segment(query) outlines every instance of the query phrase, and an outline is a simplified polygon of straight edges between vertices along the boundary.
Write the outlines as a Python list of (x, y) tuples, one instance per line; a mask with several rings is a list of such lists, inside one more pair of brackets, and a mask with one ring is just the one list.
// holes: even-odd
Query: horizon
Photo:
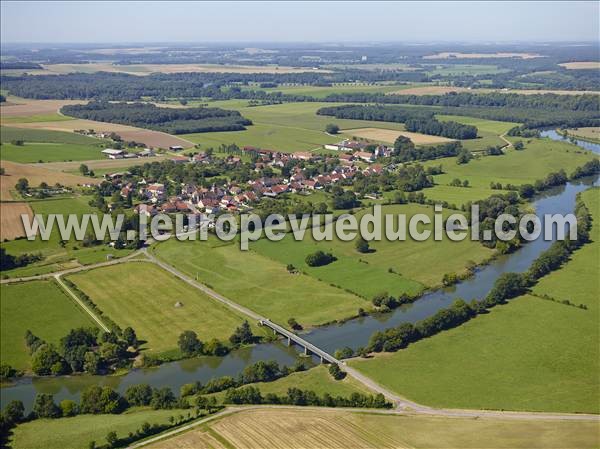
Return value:
[[(264, 2), (197, 3), (191, 2), (148, 3), (141, 10), (137, 2), (112, 3), (94, 2), (38, 2), (6, 1), (2, 4), (2, 22), (1, 39), (3, 44), (25, 44), (44, 43), (49, 44), (184, 43), (194, 42), (213, 43), (251, 42), (310, 43), (402, 42), (477, 43), (485, 36), (486, 42), (503, 43), (540, 42), (544, 43), (567, 42), (595, 42), (599, 33), (600, 7), (599, 2), (521, 2), (518, 15), (503, 2), (461, 2), (457, 3), (435, 2), (373, 2), (369, 3), (309, 2), (290, 2), (283, 4)], [(367, 26), (355, 26), (355, 22), (378, 25), (374, 28)], [(102, 16), (110, 16), (110, 23), (97, 19)], [(231, 3), (235, 3), (236, 15), (231, 14)], [(107, 34), (107, 24), (110, 35), (108, 39), (98, 37)], [(383, 6), (387, 10), (385, 15), (381, 14)], [(227, 21), (228, 27), (221, 26)]]

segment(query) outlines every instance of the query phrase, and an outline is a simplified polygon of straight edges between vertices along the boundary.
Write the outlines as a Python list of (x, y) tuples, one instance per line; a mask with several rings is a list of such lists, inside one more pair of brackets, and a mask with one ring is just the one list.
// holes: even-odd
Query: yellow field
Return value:
[(580, 137), (586, 139), (591, 139), (600, 141), (600, 127), (583, 127), (579, 128), (567, 129), (566, 132), (570, 135), (576, 137)]
[(437, 136), (433, 136), (417, 133), (387, 129), (373, 128), (358, 128), (356, 129), (347, 129), (340, 131), (343, 133), (350, 136), (354, 136), (388, 143), (394, 143), (397, 138), (401, 135), (410, 138), (413, 143), (417, 145), (436, 144), (449, 142), (453, 139)]
[(22, 223), (21, 214), (29, 214), (30, 220), (33, 215), (33, 212), (27, 203), (19, 202), (4, 202), (0, 204), (0, 240), (4, 241), (4, 239), (12, 240), (17, 237), (26, 236)]
[(99, 181), (88, 177), (79, 176), (47, 169), (37, 164), (21, 164), (4, 160), (0, 162), (0, 166), (5, 169), (5, 175), (0, 176), (0, 200), (8, 200), (12, 198), (9, 190), (14, 190), (14, 186), (20, 178), (27, 178), (30, 186), (36, 186), (43, 182), (52, 185), (58, 182), (65, 186), (74, 186), (88, 183), (95, 184)]
[(108, 72), (117, 72), (143, 76), (153, 73), (184, 73), (188, 72), (205, 73), (255, 73), (278, 74), (311, 72), (330, 73), (330, 70), (314, 69), (311, 67), (296, 67), (267, 65), (263, 66), (237, 65), (203, 64), (148, 64), (114, 65), (109, 62), (105, 63), (71, 64), (51, 64), (43, 65), (44, 70), (35, 69), (33, 70), (20, 70), (2, 71), (8, 73), (26, 73), (38, 75), (51, 75), (73, 73), (93, 73), (101, 71)]
[(583, 61), (579, 62), (572, 62), (560, 64), (559, 65), (564, 67), (567, 69), (600, 69), (600, 61)]
[(527, 449), (548, 448), (594, 448), (599, 444), (598, 423), (593, 422), (492, 419), (478, 419), (395, 415), (365, 411), (361, 413), (327, 409), (274, 407), (270, 408), (251, 409), (234, 413), (167, 440), (150, 445), (150, 449), (201, 449), (213, 447), (218, 448), (254, 449), (381, 448), (495, 448)]
[(0, 107), (0, 115), (2, 118), (9, 117), (22, 117), (38, 115), (43, 115), (51, 113), (56, 113), (61, 107), (66, 105), (87, 103), (85, 101), (75, 100), (44, 100), (24, 99), (16, 97), (8, 97), (10, 104), (3, 104)]

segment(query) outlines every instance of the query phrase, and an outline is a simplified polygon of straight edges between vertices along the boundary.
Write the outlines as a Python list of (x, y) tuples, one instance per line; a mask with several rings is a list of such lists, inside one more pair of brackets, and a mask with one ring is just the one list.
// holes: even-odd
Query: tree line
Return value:
[(92, 101), (87, 104), (77, 105), (67, 105), (60, 108), (63, 114), (84, 119), (135, 126), (175, 134), (207, 132), (216, 131), (233, 131), (244, 130), (246, 125), (252, 125), (251, 121), (245, 118), (237, 111), (226, 110), (218, 108), (173, 108), (159, 107), (150, 103), (113, 103), (105, 101)]

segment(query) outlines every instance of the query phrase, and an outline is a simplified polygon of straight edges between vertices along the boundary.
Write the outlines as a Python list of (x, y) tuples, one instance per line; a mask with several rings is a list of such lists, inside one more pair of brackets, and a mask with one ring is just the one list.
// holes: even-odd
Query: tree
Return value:
[(297, 322), (295, 318), (289, 318), (287, 322), (291, 329), (292, 328), (294, 330), (302, 330), (302, 326)]
[(326, 253), (320, 250), (306, 256), (305, 261), (308, 266), (315, 267), (326, 265), (336, 260), (336, 258), (330, 253)]
[(118, 440), (118, 439), (117, 435), (115, 431), (110, 431), (106, 436), (106, 440), (109, 448), (111, 448), (115, 447)]
[(171, 389), (167, 387), (162, 388), (153, 390), (152, 397), (150, 404), (155, 410), (160, 409), (169, 409), (173, 408), (176, 404), (176, 399)]
[(202, 352), (203, 346), (202, 342), (198, 338), (195, 332), (190, 330), (186, 330), (179, 335), (178, 341), (178, 345), (180, 349), (185, 356), (191, 356), (200, 354)]
[(338, 134), (339, 132), (339, 126), (335, 124), (331, 123), (326, 125), (325, 130), (328, 134)]
[(215, 338), (213, 338), (207, 342), (204, 346), (204, 353), (206, 354), (218, 356), (222, 356), (227, 355), (228, 349), (222, 342)]
[(84, 176), (88, 175), (90, 171), (88, 166), (85, 164), (81, 164), (79, 168), (80, 173)]
[(58, 418), (60, 415), (60, 409), (54, 402), (53, 395), (42, 393), (40, 393), (36, 396), (32, 410), (35, 416), (39, 418)]
[(59, 405), (63, 417), (75, 416), (78, 412), (77, 404), (74, 401), (66, 399), (62, 401), (61, 401)]
[(98, 374), (100, 366), (100, 357), (94, 351), (89, 351), (84, 354), (83, 370), (90, 374)]
[(467, 164), (472, 158), (473, 157), (470, 151), (466, 149), (461, 149), (457, 156), (457, 161), (456, 159), (457, 164)]
[(52, 346), (47, 344), (43, 344), (35, 351), (32, 357), (31, 364), (33, 372), (38, 375), (63, 374), (66, 372), (66, 367), (64, 367), (64, 362), (62, 358)]
[(360, 237), (355, 241), (355, 249), (360, 253), (368, 253), (370, 250), (369, 244), (364, 238)]
[(118, 393), (108, 386), (101, 387), (97, 385), (92, 385), (84, 390), (81, 395), (80, 406), (81, 413), (99, 414), (118, 413), (122, 411), (126, 404), (125, 403)]
[(128, 327), (124, 329), (123, 334), (123, 338), (127, 343), (130, 346), (134, 347), (134, 348), (138, 346), (138, 340), (135, 332), (133, 328), (129, 327)]
[(331, 364), (328, 369), (330, 374), (335, 380), (339, 380), (343, 379), (346, 375), (346, 373), (340, 369), (340, 367), (336, 364)]
[(4, 415), (7, 420), (11, 423), (19, 423), (23, 419), (24, 415), (24, 406), (21, 400), (11, 400), (6, 406), (4, 410)]
[(254, 340), (254, 335), (253, 335), (248, 321), (244, 321), (240, 326), (236, 328), (234, 332), (230, 337), (230, 342), (235, 345), (246, 344), (251, 344)]
[(27, 179), (25, 178), (20, 178), (17, 182), (15, 186), (15, 189), (21, 194), (28, 192), (29, 188), (29, 183)]
[(522, 141), (518, 140), (520, 141), (515, 142), (513, 146), (515, 150), (522, 150), (524, 149), (524, 145)]
[(135, 406), (145, 406), (149, 405), (152, 399), (152, 388), (147, 384), (131, 385), (125, 390), (124, 396), (126, 400), (130, 405)]

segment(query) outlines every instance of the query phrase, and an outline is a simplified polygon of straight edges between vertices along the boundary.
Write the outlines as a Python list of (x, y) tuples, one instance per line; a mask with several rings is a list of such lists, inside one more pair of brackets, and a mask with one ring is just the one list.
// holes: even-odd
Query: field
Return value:
[(26, 236), (22, 223), (21, 218), (21, 214), (27, 214), (31, 218), (33, 214), (31, 209), (27, 203), (17, 202), (4, 202), (0, 204), (0, 240), (4, 241), (5, 239), (12, 240), (17, 237)]
[(467, 92), (475, 94), (483, 94), (495, 92), (504, 93), (515, 93), (523, 95), (543, 94), (550, 93), (561, 95), (577, 95), (597, 93), (589, 91), (573, 90), (541, 89), (507, 89), (471, 88), (448, 86), (424, 85), (405, 89), (407, 90), (401, 89), (396, 91), (388, 92), (388, 94), (405, 95), (441, 95), (453, 92)]
[[(63, 246), (60, 243), (60, 236), (57, 228), (54, 228), (48, 241), (43, 241), (39, 236), (33, 241), (22, 239), (0, 243), (10, 255), (17, 255), (25, 253), (38, 253), (43, 256), (42, 260), (27, 266), (10, 270), (2, 271), (3, 276), (12, 277), (30, 276), (104, 261), (109, 254), (116, 258), (129, 254), (131, 250), (116, 250), (105, 245), (98, 245), (84, 248), (80, 242), (72, 241)], [(91, 197), (81, 196), (76, 197), (58, 198), (31, 201), (28, 203), (35, 213), (45, 216), (52, 213), (57, 214), (74, 214), (93, 213), (98, 211), (87, 205)]]
[[(441, 164), (444, 170), (444, 174), (435, 176), (435, 183), (446, 185), (455, 178), (468, 179), (472, 187), (481, 188), (489, 188), (490, 182), (510, 183), (516, 185), (535, 182), (536, 180), (545, 178), (549, 172), (556, 171), (563, 169), (569, 174), (577, 167), (582, 165), (594, 157), (590, 152), (584, 151), (568, 143), (543, 139), (532, 139), (524, 141), (525, 149), (521, 151), (510, 149), (505, 150), (506, 154), (499, 156), (485, 156), (471, 160), (468, 164), (457, 165), (456, 158), (444, 158), (426, 162), (424, 166), (437, 166)], [(520, 139), (511, 138), (512, 143)]]
[(354, 84), (346, 83), (341, 84), (335, 84), (331, 87), (327, 86), (293, 85), (280, 85), (274, 88), (260, 88), (257, 86), (249, 86), (247, 90), (262, 90), (266, 92), (281, 92), (287, 95), (302, 95), (311, 96), (315, 98), (324, 98), (329, 95), (334, 94), (357, 93), (386, 93), (396, 91), (400, 89), (413, 87), (413, 84), (407, 85), (383, 84), (362, 84), (358, 83)]
[(205, 242), (181, 242), (171, 239), (158, 245), (154, 250), (157, 256), (189, 275), (197, 278), (228, 298), (282, 325), (292, 316), (305, 326), (321, 324), (355, 315), (360, 307), (369, 308), (369, 303), (363, 299), (308, 276), (289, 274), (286, 269), (286, 264), (277, 262), (252, 251), (241, 252), (237, 243), (226, 244), (211, 239)]
[(0, 130), (0, 137), (3, 144), (15, 140), (22, 140), (26, 143), (53, 143), (79, 145), (96, 145), (101, 142), (96, 139), (71, 132), (65, 132), (45, 130), (10, 127), (3, 126)]
[(150, 449), (206, 449), (210, 448), (263, 449), (301, 448), (305, 449), (330, 448), (454, 448), (473, 449), (477, 448), (512, 449), (570, 448), (591, 449), (598, 446), (597, 423), (589, 422), (547, 421), (522, 421), (495, 419), (478, 419), (429, 417), (405, 415), (400, 416), (365, 411), (360, 413), (340, 410), (320, 409), (261, 408), (242, 411), (221, 418), (169, 439), (149, 445)]
[(11, 448), (16, 449), (49, 448), (76, 449), (87, 447), (90, 441), (95, 441), (98, 447), (106, 443), (105, 436), (111, 431), (115, 431), (120, 438), (126, 437), (129, 433), (140, 429), (144, 421), (153, 424), (169, 424), (169, 417), (173, 416), (186, 415), (188, 411), (180, 410), (154, 410), (142, 408), (137, 408), (118, 415), (80, 415), (75, 417), (56, 419), (40, 419), (20, 425), (13, 430), (13, 435), (11, 439)]
[(453, 140), (444, 137), (428, 135), (405, 131), (399, 131), (387, 129), (371, 128), (360, 128), (356, 129), (344, 129), (340, 132), (350, 137), (355, 136), (366, 139), (384, 142), (385, 143), (393, 144), (399, 136), (404, 136), (409, 138), (416, 145), (439, 144), (449, 142)]
[(67, 186), (74, 186), (86, 184), (95, 184), (98, 182), (91, 178), (50, 170), (40, 165), (23, 164), (2, 160), (0, 166), (5, 169), (5, 174), (0, 177), (0, 199), (7, 200), (12, 198), (11, 191), (15, 189), (15, 185), (20, 178), (26, 178), (29, 182), (29, 186), (38, 186), (41, 182), (45, 182), (51, 186), (57, 183)]
[(8, 97), (7, 100), (11, 105), (0, 105), (0, 116), (3, 120), (10, 117), (26, 117), (52, 114), (53, 116), (63, 106), (69, 104), (79, 104), (85, 101), (80, 100), (44, 100), (26, 99), (15, 97)]
[(600, 334), (598, 323), (600, 290), (597, 277), (597, 265), (600, 255), (600, 189), (584, 192), (583, 198), (594, 216), (593, 242), (578, 250), (564, 267), (544, 278), (533, 289), (533, 295), (547, 294), (559, 300), (568, 299), (576, 304), (585, 303), (589, 309), (585, 310), (529, 295), (513, 299), (508, 304), (495, 307), (489, 314), (483, 315), (458, 327), (418, 342), (399, 352), (381, 355), (369, 360), (350, 362), (354, 367), (383, 385), (415, 401), (437, 407), (501, 409), (541, 411), (600, 413), (599, 396), (600, 384), (597, 374), (600, 368), (598, 345)]
[[(202, 342), (215, 338), (225, 341), (242, 322), (242, 318), (224, 306), (184, 283), (159, 267), (151, 263), (133, 262), (123, 265), (99, 268), (73, 275), (68, 278), (90, 297), (101, 310), (123, 328), (130, 326), (134, 328), (139, 338), (147, 342), (146, 348), (155, 354), (177, 348), (177, 339), (183, 330), (194, 330)], [(175, 302), (181, 302), (183, 307), (175, 307)]]
[(579, 70), (584, 69), (591, 69), (596, 70), (600, 69), (600, 61), (581, 61), (577, 62), (571, 62), (559, 64), (567, 69)]
[(424, 56), (423, 59), (447, 59), (451, 58), (462, 59), (472, 59), (495, 58), (516, 58), (527, 59), (541, 57), (541, 55), (532, 53), (501, 52), (491, 53), (473, 53), (451, 52), (442, 52), (432, 55)]
[[(370, 246), (373, 251), (367, 254), (359, 254), (354, 247), (354, 242), (344, 242), (339, 240), (315, 242), (308, 233), (302, 241), (295, 241), (289, 233), (282, 241), (274, 242), (264, 239), (249, 244), (251, 250), (285, 264), (290, 263), (311, 276), (340, 286), (370, 299), (376, 294), (385, 291), (397, 296), (402, 293), (416, 294), (425, 286), (432, 287), (440, 285), (444, 274), (450, 272), (459, 273), (464, 272), (468, 261), (480, 263), (492, 255), (492, 251), (475, 242), (466, 239), (460, 242), (453, 242), (446, 238), (441, 241), (428, 240), (421, 242), (411, 240), (390, 242), (386, 238), (382, 222), (382, 240), (370, 242)], [(426, 206), (410, 204), (386, 206), (382, 207), (382, 214), (405, 214), (408, 222), (413, 215), (420, 213), (433, 217), (433, 208)], [(339, 259), (328, 265), (314, 268), (307, 266), (304, 260), (306, 256), (318, 249), (331, 253)], [(365, 209), (356, 214), (359, 220), (365, 213)]]
[(71, 329), (79, 327), (95, 327), (93, 322), (62, 290), (54, 281), (34, 281), (26, 283), (8, 285), (4, 284), (0, 285), (2, 301), (0, 301), (1, 309), (1, 361), (19, 369), (28, 369), (30, 357), (24, 341), (24, 336), (27, 329), (31, 330), (34, 334), (51, 343), (58, 344), (60, 339), (68, 333)]
[[(305, 371), (297, 372), (271, 382), (262, 382), (250, 384), (249, 385), (259, 388), (263, 397), (267, 394), (272, 393), (279, 395), (286, 395), (289, 388), (297, 388), (305, 390), (311, 390), (321, 396), (326, 393), (330, 394), (333, 397), (339, 396), (348, 397), (353, 393), (358, 392), (364, 394), (375, 394), (363, 385), (348, 375), (342, 380), (334, 380), (329, 373), (326, 365), (319, 365)], [(205, 396), (214, 396), (222, 403), (226, 393), (224, 390), (223, 392), (215, 393)]]
[(105, 157), (101, 152), (101, 147), (97, 144), (97, 146), (87, 145), (62, 144), (54, 143), (42, 143), (32, 142), (19, 146), (11, 144), (5, 143), (0, 147), (0, 159), (21, 163), (53, 162), (58, 161), (81, 161), (97, 159), (105, 159)]
[(596, 127), (581, 127), (583, 128), (568, 129), (565, 131), (569, 134), (577, 138), (581, 138), (585, 140), (589, 140), (595, 142), (600, 142), (600, 128)]

